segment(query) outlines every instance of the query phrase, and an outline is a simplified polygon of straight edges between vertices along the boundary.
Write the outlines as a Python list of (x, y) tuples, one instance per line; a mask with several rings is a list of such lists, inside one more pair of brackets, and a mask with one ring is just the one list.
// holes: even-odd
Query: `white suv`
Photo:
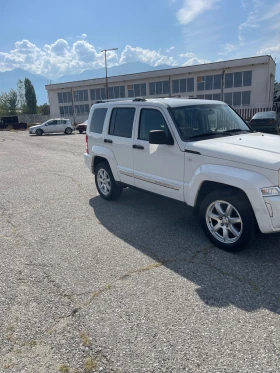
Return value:
[(112, 200), (120, 196), (124, 187), (135, 187), (159, 194), (184, 202), (198, 212), (203, 230), (210, 240), (218, 247), (232, 252), (241, 250), (250, 242), (257, 225), (262, 233), (280, 232), (280, 136), (252, 132), (249, 126), (227, 104), (217, 101), (190, 99), (169, 99), (138, 99), (114, 102), (103, 102), (92, 106), (88, 121), (86, 141), (87, 150), (84, 156), (86, 165), (95, 176), (96, 187), (102, 198)]
[(72, 124), (71, 120), (63, 118), (58, 118), (54, 119), (51, 119), (43, 123), (38, 125), (32, 126), (28, 129), (30, 134), (35, 134), (39, 136), (44, 134), (47, 133), (57, 133), (62, 132), (66, 134), (72, 134), (72, 133), (75, 129), (75, 128)]

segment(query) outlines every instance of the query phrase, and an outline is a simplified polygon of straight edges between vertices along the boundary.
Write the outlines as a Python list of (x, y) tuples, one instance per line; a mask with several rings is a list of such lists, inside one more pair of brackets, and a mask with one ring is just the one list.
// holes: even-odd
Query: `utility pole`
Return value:
[(105, 52), (105, 64), (106, 80), (106, 98), (108, 101), (108, 83), (107, 68), (107, 54), (106, 56), (107, 51), (111, 51), (118, 50), (118, 48), (113, 48), (109, 49), (105, 49), (100, 52)]
[(224, 101), (224, 83), (225, 71), (224, 69), (222, 73), (221, 84), (221, 101)]

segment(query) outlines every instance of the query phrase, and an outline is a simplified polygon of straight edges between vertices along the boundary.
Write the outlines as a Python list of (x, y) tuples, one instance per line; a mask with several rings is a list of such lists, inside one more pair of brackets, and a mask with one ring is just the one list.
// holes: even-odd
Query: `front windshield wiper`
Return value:
[(223, 136), (224, 133), (227, 133), (225, 134), (231, 136), (231, 134), (229, 132), (225, 131), (223, 132), (208, 132), (192, 136), (187, 139), (192, 139), (201, 137), (205, 137), (214, 136), (214, 137), (219, 136)]

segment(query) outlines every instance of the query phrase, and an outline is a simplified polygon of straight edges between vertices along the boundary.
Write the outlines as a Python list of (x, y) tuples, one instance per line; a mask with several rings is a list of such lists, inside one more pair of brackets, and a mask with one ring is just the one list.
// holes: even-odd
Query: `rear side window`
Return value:
[(160, 111), (153, 109), (141, 109), (141, 114), (139, 128), (139, 132), (138, 137), (139, 139), (149, 141), (149, 132), (153, 130), (163, 130), (165, 131), (167, 136), (168, 136), (169, 138), (170, 134), (168, 127), (164, 118)]
[(99, 109), (95, 109), (92, 116), (90, 127), (90, 132), (99, 133), (100, 135), (103, 131), (103, 127), (105, 118), (107, 112), (107, 108), (97, 108)]
[(131, 138), (132, 136), (133, 123), (134, 119), (135, 112), (135, 108), (114, 108), (112, 111), (110, 123), (109, 134), (112, 135), (122, 137)]

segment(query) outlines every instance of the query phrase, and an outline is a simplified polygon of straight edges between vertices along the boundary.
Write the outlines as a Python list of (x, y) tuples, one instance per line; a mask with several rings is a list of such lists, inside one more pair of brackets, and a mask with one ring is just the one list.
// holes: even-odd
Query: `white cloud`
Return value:
[(280, 52), (280, 44), (278, 44), (278, 45), (265, 48), (264, 48), (257, 52), (258, 55), (277, 54), (279, 54)]
[[(12, 70), (18, 67), (36, 74), (41, 74), (54, 79), (62, 75), (82, 72), (83, 70), (104, 67), (104, 54), (98, 50), (86, 40), (78, 40), (72, 44), (64, 39), (58, 39), (52, 44), (47, 44), (43, 47), (39, 48), (34, 44), (27, 40), (23, 40), (15, 43), (15, 48), (8, 52), (0, 52), (0, 71)], [(107, 51), (107, 58), (108, 67), (129, 62), (141, 61), (154, 66), (158, 66), (164, 64), (175, 66), (179, 64), (173, 57), (166, 55), (159, 51), (145, 49), (138, 47), (134, 47), (127, 45), (121, 54), (119, 59), (116, 51)]]
[(86, 39), (87, 38), (87, 34), (83, 33), (83, 34), (77, 36), (78, 39)]
[(190, 23), (191, 22), (198, 16), (202, 13), (213, 8), (216, 3), (220, 1), (221, 0), (185, 0), (183, 1), (183, 5), (181, 8), (177, 13), (177, 18), (180, 24), (184, 24), (185, 25)]
[(174, 46), (173, 47), (172, 45), (171, 47), (166, 49), (166, 53), (169, 53), (176, 48)]
[(225, 55), (232, 52), (236, 50), (238, 48), (235, 45), (228, 43), (226, 44), (225, 44), (221, 47), (223, 47), (223, 52), (217, 53), (220, 55)]
[(164, 56), (158, 51), (140, 48), (141, 47), (135, 47), (135, 48), (128, 45), (127, 45), (121, 54), (120, 61), (119, 59), (120, 64), (139, 61), (142, 62), (150, 64), (154, 66), (157, 66), (163, 64), (167, 64), (172, 66), (176, 66), (178, 64), (177, 63), (173, 57)]
[(189, 59), (181, 66), (188, 66), (197, 65), (201, 64), (210, 63), (211, 61), (205, 59), (201, 59), (196, 57), (194, 57)]
[(178, 56), (186, 58), (192, 58), (196, 56), (191, 52), (188, 52), (184, 54), (181, 54)]

